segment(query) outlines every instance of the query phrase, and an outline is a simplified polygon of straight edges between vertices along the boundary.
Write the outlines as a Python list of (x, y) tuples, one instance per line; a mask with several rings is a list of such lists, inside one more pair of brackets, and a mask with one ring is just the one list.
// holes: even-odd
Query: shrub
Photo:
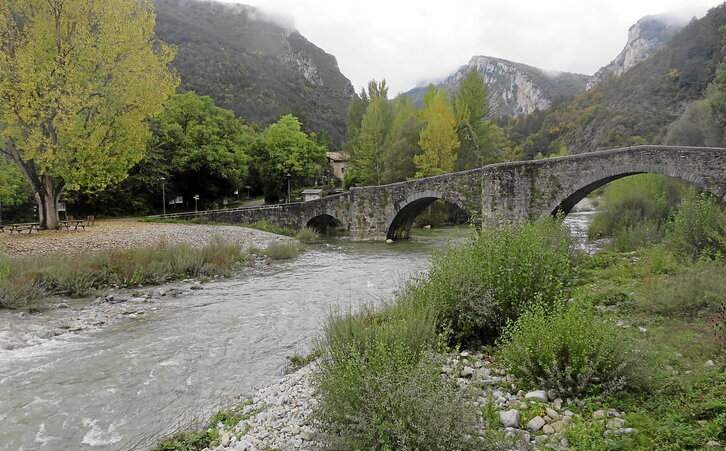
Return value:
[(437, 340), (432, 317), (423, 311), (410, 312), (397, 308), (376, 315), (368, 308), (356, 314), (330, 317), (322, 346), (325, 352), (316, 384), (319, 403), (315, 413), (316, 421), (334, 449), (397, 449), (404, 450), (425, 449), (438, 450), (461, 449), (476, 449), (467, 437), (476, 436), (477, 415), (473, 408), (466, 405), (451, 385), (440, 376), (440, 361), (428, 351), (436, 345)]
[[(659, 174), (641, 174), (612, 182), (605, 187), (599, 209), (590, 226), (588, 233), (591, 238), (610, 236), (616, 237), (622, 233), (630, 234), (630, 237), (624, 237), (622, 245), (635, 239), (642, 239), (653, 235), (667, 219), (671, 211), (678, 202), (683, 184)], [(645, 229), (639, 231), (637, 225), (646, 221), (652, 224)]]
[(582, 396), (612, 392), (626, 388), (641, 388), (645, 382), (642, 367), (644, 353), (636, 353), (631, 342), (613, 322), (596, 316), (594, 308), (586, 301), (577, 300), (566, 303), (558, 302), (553, 305), (538, 303), (529, 306), (518, 320), (508, 326), (501, 340), (498, 355), (510, 372), (533, 388), (556, 389), (561, 396)]
[(664, 235), (661, 224), (654, 220), (644, 220), (644, 221), (628, 226), (617, 231), (608, 246), (616, 252), (628, 252), (644, 246), (650, 246), (660, 242)]
[(666, 239), (667, 245), (680, 255), (692, 259), (703, 257), (711, 259), (719, 259), (726, 251), (726, 212), (712, 197), (706, 194), (696, 195), (694, 190), (690, 190), (667, 226)]
[(707, 325), (713, 329), (714, 344), (720, 351), (726, 351), (726, 303), (722, 303)]
[(434, 259), (432, 268), (428, 276), (416, 280), (408, 286), (406, 298), (403, 302), (411, 304), (416, 308), (433, 308), (437, 316), (437, 324), (450, 343), (465, 343), (471, 340), (496, 337), (507, 322), (516, 318), (526, 305), (538, 297), (549, 302), (569, 296), (573, 271), (568, 255), (569, 235), (559, 222), (550, 219), (522, 225), (482, 231), (478, 239), (468, 246), (451, 249)]
[(690, 267), (676, 274), (663, 276), (645, 285), (642, 295), (636, 298), (636, 306), (643, 311), (677, 317), (688, 316), (692, 318), (697, 316), (701, 312), (713, 309), (723, 302), (726, 291), (726, 266), (716, 263), (702, 262)]
[(200, 451), (208, 447), (209, 443), (219, 439), (219, 434), (217, 430), (207, 430), (205, 431), (191, 431), (178, 433), (168, 438), (160, 440), (151, 450), (154, 451)]
[(266, 248), (265, 253), (267, 257), (268, 261), (275, 261), (291, 259), (295, 257), (299, 254), (299, 250), (297, 246), (293, 244), (285, 243), (272, 243)]
[(299, 230), (295, 236), (295, 238), (299, 240), (304, 243), (312, 243), (317, 242), (320, 238), (319, 233), (314, 229), (310, 227), (304, 227)]

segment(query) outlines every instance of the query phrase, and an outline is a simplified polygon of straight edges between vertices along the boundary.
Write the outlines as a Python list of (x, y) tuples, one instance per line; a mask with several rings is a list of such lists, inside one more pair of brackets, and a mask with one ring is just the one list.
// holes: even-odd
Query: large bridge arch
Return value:
[(619, 179), (639, 174), (662, 174), (689, 183), (703, 190), (709, 190), (719, 197), (723, 197), (724, 193), (713, 192), (714, 187), (710, 185), (701, 177), (683, 168), (678, 167), (644, 164), (626, 167), (604, 167), (598, 172), (576, 182), (571, 188), (560, 193), (544, 212), (545, 215), (569, 214), (573, 207), (593, 191), (602, 186)]
[[(416, 218), (433, 203), (438, 200), (442, 200), (454, 205), (464, 212), (468, 211), (456, 199), (444, 192), (433, 190), (426, 190), (413, 193), (409, 195), (404, 199), (396, 203), (394, 209), (387, 215), (386, 222), (386, 238), (392, 240), (405, 239), (410, 237), (410, 232)], [(471, 216), (471, 213), (467, 212)]]

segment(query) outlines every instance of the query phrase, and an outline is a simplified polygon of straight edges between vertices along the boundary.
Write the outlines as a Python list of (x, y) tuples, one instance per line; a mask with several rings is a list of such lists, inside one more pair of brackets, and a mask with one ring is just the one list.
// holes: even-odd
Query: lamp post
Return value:
[(166, 215), (165, 204), (166, 206), (165, 195), (165, 177), (161, 177), (162, 185), (162, 197), (163, 213), (164, 217)]
[(197, 205), (197, 203), (200, 198), (201, 197), (197, 194), (198, 195), (193, 196), (193, 198), (195, 202), (195, 212), (199, 211), (198, 210)]
[(286, 174), (287, 180), (287, 203), (290, 203), (291, 199), (291, 187), (290, 183), (291, 175), (289, 172)]

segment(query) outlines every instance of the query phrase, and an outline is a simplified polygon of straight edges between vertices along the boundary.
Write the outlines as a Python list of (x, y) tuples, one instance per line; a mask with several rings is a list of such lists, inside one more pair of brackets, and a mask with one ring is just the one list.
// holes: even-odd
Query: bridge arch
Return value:
[(316, 215), (309, 218), (303, 223), (305, 227), (309, 227), (314, 229), (320, 233), (326, 234), (333, 230), (338, 230), (344, 228), (344, 223), (330, 213), (323, 213)]
[(406, 239), (410, 237), (410, 232), (416, 218), (433, 203), (438, 200), (443, 200), (454, 205), (471, 216), (471, 215), (458, 201), (439, 191), (426, 190), (414, 193), (402, 200), (396, 203), (393, 211), (387, 215), (386, 222), (386, 238), (391, 240)]
[[(555, 215), (560, 214), (569, 214), (573, 207), (593, 191), (600, 187), (618, 179), (634, 175), (648, 173), (665, 175), (671, 177), (687, 182), (705, 190), (710, 190), (711, 188), (702, 177), (688, 171), (682, 170), (672, 167), (666, 167), (655, 165), (641, 165), (643, 166), (630, 167), (626, 169), (621, 167), (602, 168), (599, 172), (579, 182), (568, 190), (562, 192), (548, 208), (545, 214)], [(713, 193), (719, 197), (723, 197), (725, 193)]]

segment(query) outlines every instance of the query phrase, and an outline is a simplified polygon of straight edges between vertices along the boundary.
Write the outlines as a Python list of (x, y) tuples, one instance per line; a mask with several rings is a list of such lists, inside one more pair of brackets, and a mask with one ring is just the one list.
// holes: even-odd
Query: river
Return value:
[[(368, 302), (377, 302), (390, 297), (411, 275), (425, 270), (433, 249), (444, 248), (449, 240), (462, 241), (473, 235), (473, 230), (465, 228), (418, 231), (411, 240), (390, 245), (336, 241), (312, 247), (293, 261), (269, 266), (257, 265), (238, 277), (205, 284), (203, 290), (162, 299), (160, 308), (142, 317), (117, 322), (93, 332), (57, 337), (26, 348), (0, 351), (0, 448), (9, 450), (56, 449), (147, 449), (160, 437), (185, 428), (202, 425), (214, 412), (231, 404), (237, 395), (248, 393), (277, 379), (283, 372), (287, 356), (309, 352), (331, 308), (347, 310)], [(0, 324), (18, 320), (15, 313), (0, 312)], [(588, 220), (573, 213), (568, 223)]]

